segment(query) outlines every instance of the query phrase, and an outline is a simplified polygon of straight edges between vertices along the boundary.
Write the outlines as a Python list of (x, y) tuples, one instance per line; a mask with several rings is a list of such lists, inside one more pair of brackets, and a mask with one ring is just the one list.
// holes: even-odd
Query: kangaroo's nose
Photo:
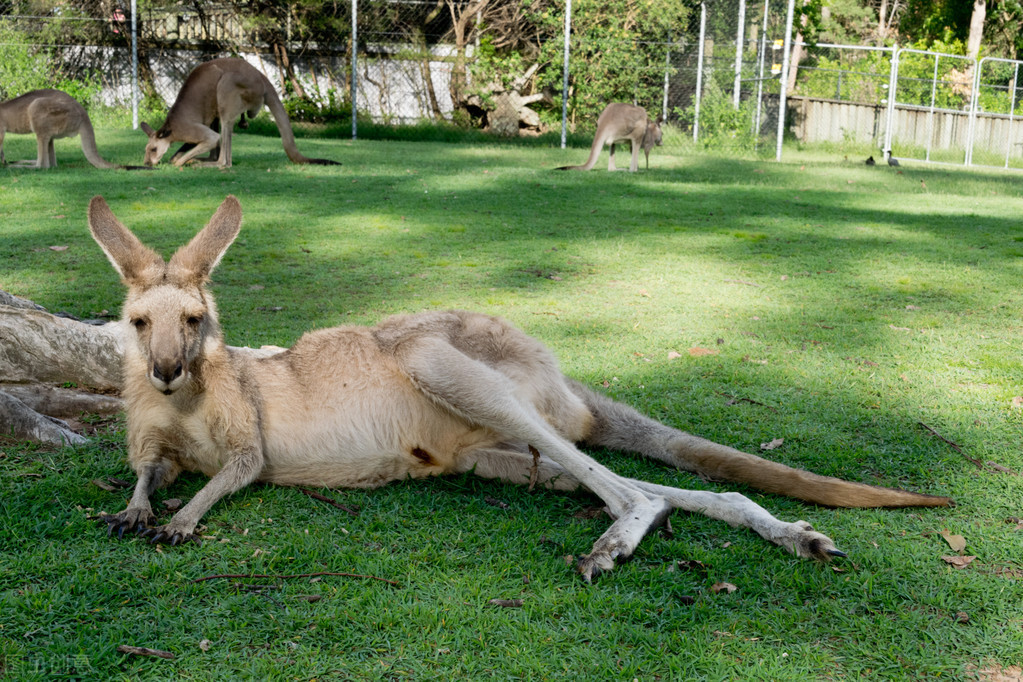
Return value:
[(153, 377), (165, 383), (170, 383), (182, 374), (183, 368), (181, 361), (171, 361), (167, 362), (154, 362), (153, 367)]

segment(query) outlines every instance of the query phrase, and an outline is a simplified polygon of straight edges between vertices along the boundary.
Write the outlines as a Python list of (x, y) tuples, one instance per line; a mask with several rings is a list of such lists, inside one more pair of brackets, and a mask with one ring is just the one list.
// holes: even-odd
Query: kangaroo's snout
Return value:
[(167, 395), (171, 394), (181, 386), (184, 381), (184, 370), (182, 361), (177, 358), (172, 359), (155, 360), (152, 365), (150, 375), (151, 381), (156, 388)]

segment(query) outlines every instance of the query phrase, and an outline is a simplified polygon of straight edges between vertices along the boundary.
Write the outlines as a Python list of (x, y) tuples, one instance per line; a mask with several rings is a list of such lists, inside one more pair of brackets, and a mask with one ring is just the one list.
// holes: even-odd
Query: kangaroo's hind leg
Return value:
[[(734, 527), (749, 528), (765, 539), (780, 546), (799, 557), (827, 561), (836, 556), (844, 556), (827, 536), (817, 532), (805, 520), (789, 523), (778, 519), (765, 509), (745, 496), (735, 492), (717, 493), (706, 491), (687, 490), (634, 479), (623, 479), (630, 484), (648, 493), (667, 499), (673, 508), (700, 514), (725, 522)], [(533, 484), (556, 490), (572, 491), (587, 488), (559, 465), (545, 456), (533, 455), (511, 446), (504, 446), (471, 451), (460, 457), (456, 465), (457, 471), (474, 473), (485, 478), (493, 478), (516, 484)]]
[(649, 530), (663, 523), (672, 507), (662, 496), (640, 489), (581, 452), (544, 420), (532, 405), (517, 396), (519, 387), (510, 377), (485, 363), (470, 357), (440, 337), (429, 335), (406, 338), (393, 350), (402, 369), (417, 388), (433, 402), (473, 424), (493, 430), (501, 440), (526, 444), (559, 465), (570, 476), (602, 499), (615, 521), (594, 545), (591, 553), (580, 561), (579, 570), (588, 581), (600, 571), (613, 569), (615, 561), (629, 557)]

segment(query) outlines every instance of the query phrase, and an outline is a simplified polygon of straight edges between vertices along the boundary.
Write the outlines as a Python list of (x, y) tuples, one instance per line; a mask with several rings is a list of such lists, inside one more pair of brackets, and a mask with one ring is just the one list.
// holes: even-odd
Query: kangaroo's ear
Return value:
[(155, 133), (151, 126), (144, 122), (140, 122), (140, 128), (147, 136), (152, 137)]
[(163, 270), (163, 261), (160, 256), (146, 246), (116, 218), (102, 196), (95, 196), (90, 202), (88, 212), (88, 220), (91, 233), (125, 283), (129, 285), (140, 284), (150, 276)]
[(170, 274), (183, 281), (198, 284), (204, 283), (238, 234), (241, 226), (242, 212), (240, 204), (236, 197), (229, 195), (219, 207), (207, 225), (185, 246), (178, 250), (170, 260), (169, 265)]

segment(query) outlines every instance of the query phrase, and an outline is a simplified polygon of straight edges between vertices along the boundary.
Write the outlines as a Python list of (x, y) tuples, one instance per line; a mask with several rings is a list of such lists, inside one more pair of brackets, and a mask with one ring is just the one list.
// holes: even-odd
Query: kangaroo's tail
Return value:
[(300, 164), (327, 165), (342, 165), (338, 162), (327, 159), (306, 157), (298, 151), (291, 124), (284, 106), (273, 87), (268, 81), (267, 86), (265, 101), (278, 127), (284, 149), (288, 157), (293, 163)]
[(868, 485), (820, 475), (774, 462), (674, 429), (642, 415), (633, 409), (595, 392), (578, 382), (570, 381), (573, 390), (584, 400), (594, 417), (590, 432), (584, 440), (586, 444), (634, 452), (662, 461), (683, 470), (699, 474), (713, 479), (743, 483), (762, 491), (779, 494), (830, 507), (881, 507), (948, 506), (954, 503), (950, 498)]

